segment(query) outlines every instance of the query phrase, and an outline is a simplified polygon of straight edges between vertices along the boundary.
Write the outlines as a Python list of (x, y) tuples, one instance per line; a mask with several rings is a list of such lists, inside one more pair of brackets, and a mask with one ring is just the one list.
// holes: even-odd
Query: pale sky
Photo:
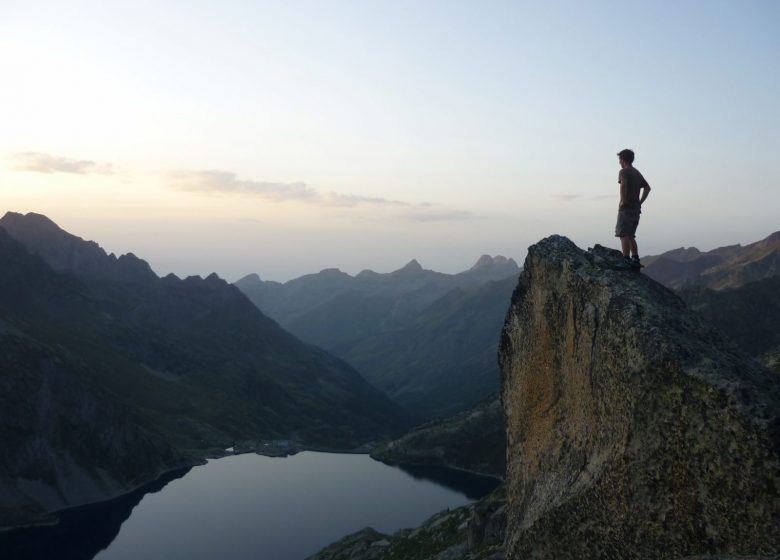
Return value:
[(468, 268), (483, 253), (502, 254), (522, 262), (528, 245), (557, 232), (585, 247), (598, 243), (618, 247), (613, 235), (618, 195), (616, 151), (629, 146), (637, 151), (636, 164), (653, 187), (636, 234), (642, 255), (684, 246), (712, 247), (757, 241), (780, 228), (780, 63), (780, 1), (597, 2), (395, 1), (46, 2), (0, 0), (0, 211), (43, 212), (67, 230), (117, 253), (133, 252), (148, 261), (158, 274), (205, 275), (213, 271), (231, 281), (253, 271), (265, 279), (284, 280), (332, 266), (353, 274), (367, 268), (386, 273), (416, 257), (424, 267), (451, 273)]

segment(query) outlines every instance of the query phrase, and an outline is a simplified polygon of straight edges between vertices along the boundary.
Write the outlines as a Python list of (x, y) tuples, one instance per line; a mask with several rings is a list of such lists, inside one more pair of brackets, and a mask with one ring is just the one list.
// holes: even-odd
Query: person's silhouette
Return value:
[(620, 169), (618, 181), (620, 185), (620, 200), (615, 235), (621, 239), (621, 249), (625, 260), (622, 266), (626, 268), (640, 268), (641, 265), (635, 236), (640, 217), (642, 205), (647, 198), (651, 189), (648, 183), (643, 176), (633, 165), (635, 153), (629, 149), (624, 149), (618, 153)]

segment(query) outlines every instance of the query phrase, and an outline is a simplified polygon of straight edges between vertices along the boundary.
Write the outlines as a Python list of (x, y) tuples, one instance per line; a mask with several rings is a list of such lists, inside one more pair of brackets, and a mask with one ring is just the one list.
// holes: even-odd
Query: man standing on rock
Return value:
[(631, 149), (623, 149), (618, 154), (621, 169), (619, 173), (620, 195), (619, 208), (615, 234), (621, 241), (621, 247), (624, 258), (621, 268), (633, 268), (637, 269), (641, 267), (635, 235), (641, 212), (641, 206), (647, 198), (651, 189), (648, 183), (637, 169), (633, 167), (634, 153)]

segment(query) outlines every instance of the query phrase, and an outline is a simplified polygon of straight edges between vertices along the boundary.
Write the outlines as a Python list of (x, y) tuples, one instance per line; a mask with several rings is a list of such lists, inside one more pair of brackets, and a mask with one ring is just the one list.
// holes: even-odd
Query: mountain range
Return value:
[(264, 282), (256, 275), (245, 276), (235, 284), (262, 310), (298, 337), (332, 352), (352, 365), (372, 383), (423, 420), (445, 416), (467, 408), (498, 389), (499, 378), (495, 355), (504, 313), (519, 271), (516, 261), (500, 256), (483, 255), (469, 270), (456, 274), (446, 274), (424, 269), (415, 259), (395, 272), (382, 274), (366, 270), (353, 277), (336, 269), (328, 269), (283, 283)]
[(242, 440), (293, 439), (305, 445), (349, 449), (371, 439), (399, 433), (409, 423), (404, 412), (342, 360), (294, 337), (257, 309), (238, 289), (213, 274), (205, 278), (157, 277), (146, 262), (132, 255), (109, 256), (96, 244), (68, 234), (43, 215), (7, 213), (0, 221), (0, 406), (0, 438), (4, 451), (0, 459), (0, 526), (39, 521), (48, 511), (114, 496), (153, 479), (163, 471), (201, 460), (205, 454)]
[(696, 285), (714, 289), (736, 288), (750, 282), (773, 276), (780, 275), (780, 230), (759, 241), (744, 246), (738, 245), (726, 246), (703, 252), (694, 247), (674, 249), (656, 256), (643, 257), (644, 273), (671, 288), (676, 289), (691, 285)]

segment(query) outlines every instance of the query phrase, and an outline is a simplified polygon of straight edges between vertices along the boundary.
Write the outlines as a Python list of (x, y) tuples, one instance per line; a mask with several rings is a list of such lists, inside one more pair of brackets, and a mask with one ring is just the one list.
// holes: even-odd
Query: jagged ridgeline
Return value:
[(505, 323), (499, 354), (502, 372), (502, 396), (507, 432), (508, 559), (631, 558), (645, 559), (676, 558), (698, 554), (762, 555), (780, 553), (780, 377), (749, 357), (687, 307), (677, 295), (644, 275), (613, 270), (621, 255), (600, 247), (585, 253), (564, 237), (552, 236), (531, 247)]
[(745, 245), (731, 245), (703, 252), (693, 247), (671, 250), (660, 255), (643, 258), (645, 266), (644, 273), (667, 286), (676, 289), (692, 286), (697, 286), (720, 290), (728, 288), (737, 288), (752, 282), (780, 275), (780, 230), (761, 240)]
[(43, 215), (8, 213), (0, 221), (0, 445), (0, 527), (33, 522), (55, 509), (111, 497), (151, 480), (164, 471), (201, 460), (210, 449), (231, 446), (235, 441), (277, 438), (293, 439), (314, 446), (348, 449), (378, 437), (394, 435), (407, 425), (406, 414), (343, 361), (294, 337), (260, 312), (238, 289), (217, 277), (158, 278), (144, 261), (132, 255), (107, 255), (99, 246), (65, 232)]

